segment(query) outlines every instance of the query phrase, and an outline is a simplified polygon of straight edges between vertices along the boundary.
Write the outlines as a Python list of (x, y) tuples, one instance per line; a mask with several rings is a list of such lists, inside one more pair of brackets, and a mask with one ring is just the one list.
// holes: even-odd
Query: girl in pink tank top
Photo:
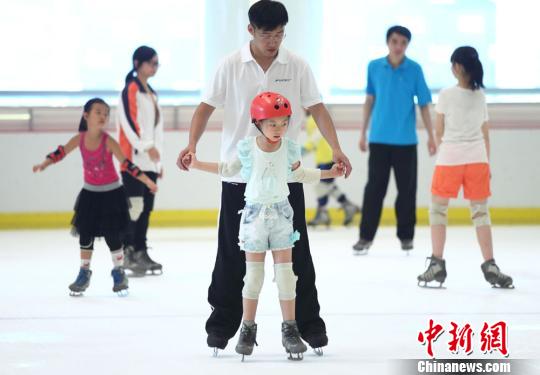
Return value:
[(101, 141), (98, 148), (94, 150), (88, 149), (85, 145), (86, 132), (81, 132), (79, 146), (83, 160), (84, 178), (85, 183), (93, 185), (107, 185), (119, 181), (119, 178), (113, 163), (112, 156), (113, 156), (112, 152), (108, 150), (106, 145), (108, 137), (108, 133), (102, 132)]
[(70, 295), (80, 295), (88, 288), (92, 273), (90, 267), (95, 237), (104, 237), (111, 252), (114, 267), (111, 273), (113, 280), (113, 291), (123, 295), (127, 295), (128, 281), (123, 268), (124, 258), (124, 252), (122, 246), (122, 238), (130, 220), (129, 213), (129, 204), (125, 190), (120, 181), (112, 160), (113, 154), (131, 175), (142, 182), (153, 192), (157, 191), (156, 184), (128, 159), (123, 154), (117, 142), (104, 131), (109, 119), (109, 106), (102, 99), (94, 98), (86, 103), (79, 127), (79, 133), (73, 137), (65, 146), (60, 146), (53, 152), (47, 155), (45, 161), (32, 167), (34, 172), (44, 171), (48, 166), (61, 160), (78, 146), (82, 154), (84, 174), (84, 185), (77, 199), (75, 206), (75, 213), (72, 220), (73, 232), (79, 235), (81, 263), (79, 273), (75, 281), (69, 285)]

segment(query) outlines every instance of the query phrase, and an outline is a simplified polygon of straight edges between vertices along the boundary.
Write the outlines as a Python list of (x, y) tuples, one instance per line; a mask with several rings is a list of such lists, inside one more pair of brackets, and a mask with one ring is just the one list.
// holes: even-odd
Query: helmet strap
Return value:
[(256, 127), (266, 140), (267, 142), (271, 144), (275, 144), (280, 142), (280, 140), (275, 141), (273, 140), (272, 140), (266, 136), (256, 122), (254, 122), (255, 127)]

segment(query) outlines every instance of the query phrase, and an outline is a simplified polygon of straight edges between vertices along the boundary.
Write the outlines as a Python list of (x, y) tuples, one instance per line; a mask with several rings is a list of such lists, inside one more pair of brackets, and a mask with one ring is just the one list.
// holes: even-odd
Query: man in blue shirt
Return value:
[[(389, 52), (388, 56), (371, 61), (368, 67), (368, 78), (362, 130), (359, 146), (362, 152), (367, 151), (369, 142), (368, 181), (364, 190), (362, 219), (360, 226), (360, 238), (353, 248), (359, 254), (366, 254), (375, 236), (380, 219), (384, 198), (386, 194), (391, 168), (394, 172), (398, 193), (395, 205), (397, 220), (397, 234), (403, 250), (411, 250), (413, 246), (414, 231), (416, 222), (417, 154), (416, 116), (414, 99), (416, 95), (424, 124), (428, 134), (428, 150), (431, 156), (435, 154), (436, 148), (429, 111), (431, 96), (419, 64), (405, 56), (405, 52), (411, 39), (411, 33), (406, 27), (394, 26), (387, 31), (386, 39)], [(366, 132), (371, 123), (368, 142), (366, 142)]]

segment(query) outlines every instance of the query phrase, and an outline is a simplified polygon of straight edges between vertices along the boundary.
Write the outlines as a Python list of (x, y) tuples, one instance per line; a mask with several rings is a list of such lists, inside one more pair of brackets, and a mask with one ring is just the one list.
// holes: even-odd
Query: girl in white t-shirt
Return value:
[(316, 183), (323, 179), (336, 178), (344, 175), (345, 169), (342, 163), (335, 164), (328, 170), (304, 168), (300, 161), (301, 149), (298, 143), (285, 137), (292, 112), (289, 100), (279, 94), (272, 92), (264, 92), (256, 96), (251, 103), (250, 110), (252, 121), (261, 134), (255, 137), (246, 137), (237, 143), (237, 156), (233, 161), (217, 163), (198, 161), (194, 153), (189, 153), (182, 162), (192, 168), (218, 174), (224, 177), (234, 176), (239, 173), (246, 183), (245, 194), (245, 204), (240, 222), (239, 241), (240, 249), (245, 252), (246, 264), (243, 293), (243, 322), (235, 351), (242, 355), (251, 355), (256, 341), (257, 326), (255, 320), (259, 295), (264, 281), (264, 263), (267, 250), (271, 251), (274, 261), (274, 279), (277, 284), (283, 319), (282, 328), (282, 343), (292, 359), (302, 359), (302, 353), (308, 349), (301, 340), (296, 321), (295, 303), (297, 277), (293, 271), (292, 248), (301, 235), (293, 227), (293, 210), (288, 199), (289, 194), (288, 181)]
[(447, 275), (443, 256), (446, 234), (448, 204), (450, 198), (456, 198), (463, 185), (464, 198), (470, 200), (471, 217), (475, 227), (484, 262), (481, 266), (485, 279), (494, 286), (504, 288), (513, 288), (513, 278), (502, 273), (493, 258), (493, 250), (490, 218), (486, 200), (490, 195), (489, 140), (487, 107), (483, 87), (483, 69), (476, 50), (470, 46), (458, 47), (451, 56), (452, 72), (458, 81), (458, 85), (442, 90), (439, 95), (439, 100), (435, 108), (437, 115), (435, 128), (438, 147), (439, 151), (432, 183), (432, 201), (429, 214), (430, 220), (433, 252), (427, 270), (418, 277), (418, 284), (424, 282), (423, 286), (432, 281), (438, 281), (441, 287)]

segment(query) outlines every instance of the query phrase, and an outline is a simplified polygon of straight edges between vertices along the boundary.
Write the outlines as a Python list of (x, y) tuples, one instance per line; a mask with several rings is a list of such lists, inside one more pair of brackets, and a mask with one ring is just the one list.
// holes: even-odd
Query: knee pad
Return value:
[(315, 192), (318, 199), (319, 199), (328, 195), (329, 195), (333, 188), (333, 184), (323, 182), (319, 182), (315, 187)]
[(429, 209), (429, 217), (430, 225), (448, 225), (448, 205), (443, 205), (438, 203), (432, 202)]
[(470, 207), (471, 215), (472, 220), (475, 227), (490, 225), (491, 223), (489, 211), (486, 203), (472, 203)]
[(250, 299), (258, 299), (263, 285), (264, 279), (264, 262), (246, 262), (246, 273), (244, 279), (244, 286), (242, 292), (243, 298)]
[(81, 237), (79, 238), (80, 248), (81, 250), (85, 250), (89, 251), (93, 250), (94, 246), (94, 238), (85, 238)]
[(143, 210), (144, 206), (144, 201), (142, 196), (137, 196), (135, 197), (130, 197), (129, 199), (131, 206), (129, 210), (130, 217), (132, 221), (137, 221), (141, 214)]
[(274, 265), (275, 277), (274, 279), (277, 285), (279, 294), (279, 300), (292, 300), (296, 298), (296, 284), (298, 277), (294, 274), (293, 269), (293, 263), (279, 263)]

